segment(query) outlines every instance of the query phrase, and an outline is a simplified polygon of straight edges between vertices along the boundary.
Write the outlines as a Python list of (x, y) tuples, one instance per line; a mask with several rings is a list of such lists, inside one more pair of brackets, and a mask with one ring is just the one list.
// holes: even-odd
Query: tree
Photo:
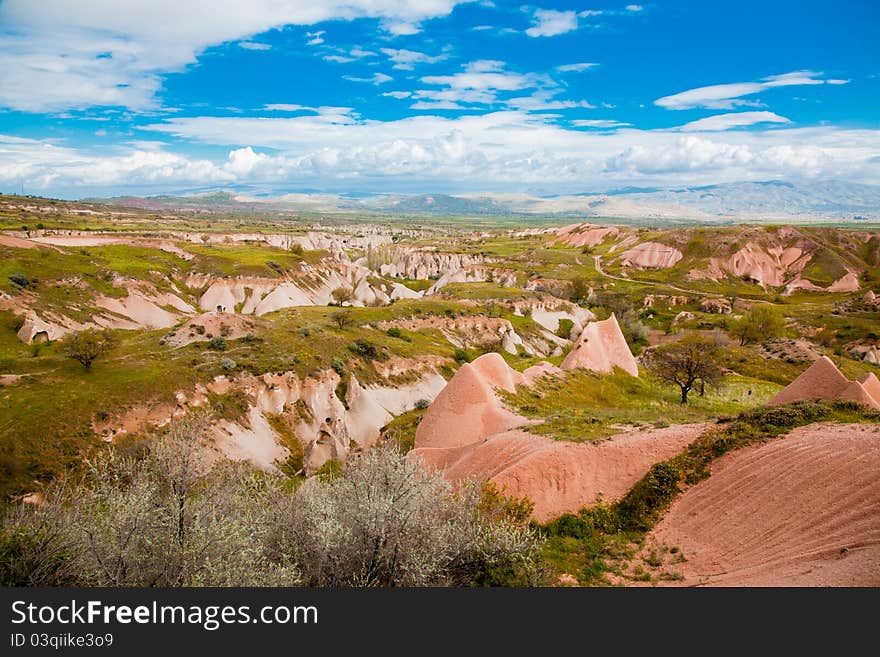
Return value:
[(61, 352), (66, 356), (78, 362), (88, 371), (94, 361), (98, 359), (115, 346), (115, 340), (108, 330), (99, 331), (93, 328), (69, 334), (61, 340)]
[(344, 329), (351, 324), (352, 319), (350, 311), (340, 311), (335, 313), (331, 317), (332, 321), (336, 324), (339, 329)]
[(778, 309), (774, 305), (756, 303), (743, 317), (733, 325), (731, 332), (733, 336), (739, 338), (741, 346), (751, 343), (761, 342), (782, 336), (785, 330), (785, 324), (784, 319)]
[(720, 364), (722, 351), (717, 343), (692, 332), (680, 340), (656, 347), (645, 353), (644, 364), (649, 371), (662, 380), (679, 387), (681, 394), (680, 402), (685, 405), (688, 401), (688, 394), (696, 385), (703, 392), (706, 386), (717, 383), (723, 377), (723, 370)]
[(334, 289), (331, 293), (335, 303), (341, 305), (345, 302), (351, 301), (354, 297), (353, 291), (350, 287), (342, 286)]
[(572, 289), (571, 292), (571, 300), (577, 303), (584, 301), (589, 297), (591, 291), (589, 282), (584, 276), (578, 276), (571, 280)]

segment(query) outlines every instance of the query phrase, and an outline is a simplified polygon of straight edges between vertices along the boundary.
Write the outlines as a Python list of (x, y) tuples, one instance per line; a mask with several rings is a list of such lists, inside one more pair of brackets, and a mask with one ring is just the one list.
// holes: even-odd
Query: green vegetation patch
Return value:
[(648, 427), (711, 420), (723, 415), (742, 411), (765, 402), (780, 390), (780, 385), (745, 377), (729, 376), (719, 388), (707, 389), (705, 396), (693, 395), (687, 406), (680, 403), (678, 390), (648, 375), (633, 377), (619, 370), (611, 375), (601, 375), (585, 370), (573, 370), (558, 378), (546, 377), (533, 388), (520, 387), (515, 394), (501, 392), (503, 399), (515, 411), (529, 418), (544, 419), (542, 423), (528, 427), (529, 431), (564, 441), (581, 442), (596, 441), (620, 432), (625, 427), (636, 425)]

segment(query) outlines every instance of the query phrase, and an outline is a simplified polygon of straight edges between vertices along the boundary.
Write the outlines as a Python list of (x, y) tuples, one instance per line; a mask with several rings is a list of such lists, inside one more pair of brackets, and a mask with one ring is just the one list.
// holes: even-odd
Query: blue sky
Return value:
[(774, 179), (804, 182), (837, 178), (880, 185), (880, 2), (687, 2), (670, 0), (640, 4), (545, 1), (534, 4), (495, 1), (405, 0), (250, 1), (2, 0), (0, 12), (0, 190), (60, 196), (181, 193), (226, 187), (263, 195), (310, 190), (333, 192), (520, 192), (546, 194), (602, 191), (627, 186), (677, 186)]

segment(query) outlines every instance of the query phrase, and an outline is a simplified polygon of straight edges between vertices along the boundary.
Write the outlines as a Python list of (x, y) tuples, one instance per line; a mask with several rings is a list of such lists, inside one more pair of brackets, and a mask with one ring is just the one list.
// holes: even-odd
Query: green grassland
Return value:
[(530, 432), (550, 436), (557, 440), (584, 442), (600, 440), (633, 426), (654, 427), (711, 420), (760, 405), (777, 393), (783, 386), (759, 379), (737, 375), (728, 377), (720, 387), (708, 389), (704, 395), (692, 394), (688, 405), (680, 405), (678, 390), (643, 373), (637, 378), (618, 370), (613, 375), (601, 375), (583, 370), (574, 370), (559, 378), (547, 377), (532, 388), (520, 387), (515, 394), (504, 393), (504, 401), (515, 411), (540, 423), (527, 428)]

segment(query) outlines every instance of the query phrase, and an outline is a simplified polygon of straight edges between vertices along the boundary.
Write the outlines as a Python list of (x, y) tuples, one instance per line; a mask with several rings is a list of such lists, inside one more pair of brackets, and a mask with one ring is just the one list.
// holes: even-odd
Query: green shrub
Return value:
[(220, 351), (226, 350), (227, 346), (227, 342), (223, 337), (219, 336), (215, 336), (210, 339), (208, 343), (208, 347), (213, 350)]
[(573, 321), (567, 318), (561, 318), (559, 321), (559, 325), (555, 334), (560, 337), (565, 339), (569, 339), (571, 334), (572, 329), (574, 325)]
[(372, 359), (377, 358), (378, 352), (374, 344), (364, 338), (360, 338), (348, 345), (348, 349), (355, 354), (361, 357)]
[(454, 352), (453, 356), (456, 361), (461, 364), (471, 362), (472, 358), (471, 354), (467, 351), (458, 347)]

